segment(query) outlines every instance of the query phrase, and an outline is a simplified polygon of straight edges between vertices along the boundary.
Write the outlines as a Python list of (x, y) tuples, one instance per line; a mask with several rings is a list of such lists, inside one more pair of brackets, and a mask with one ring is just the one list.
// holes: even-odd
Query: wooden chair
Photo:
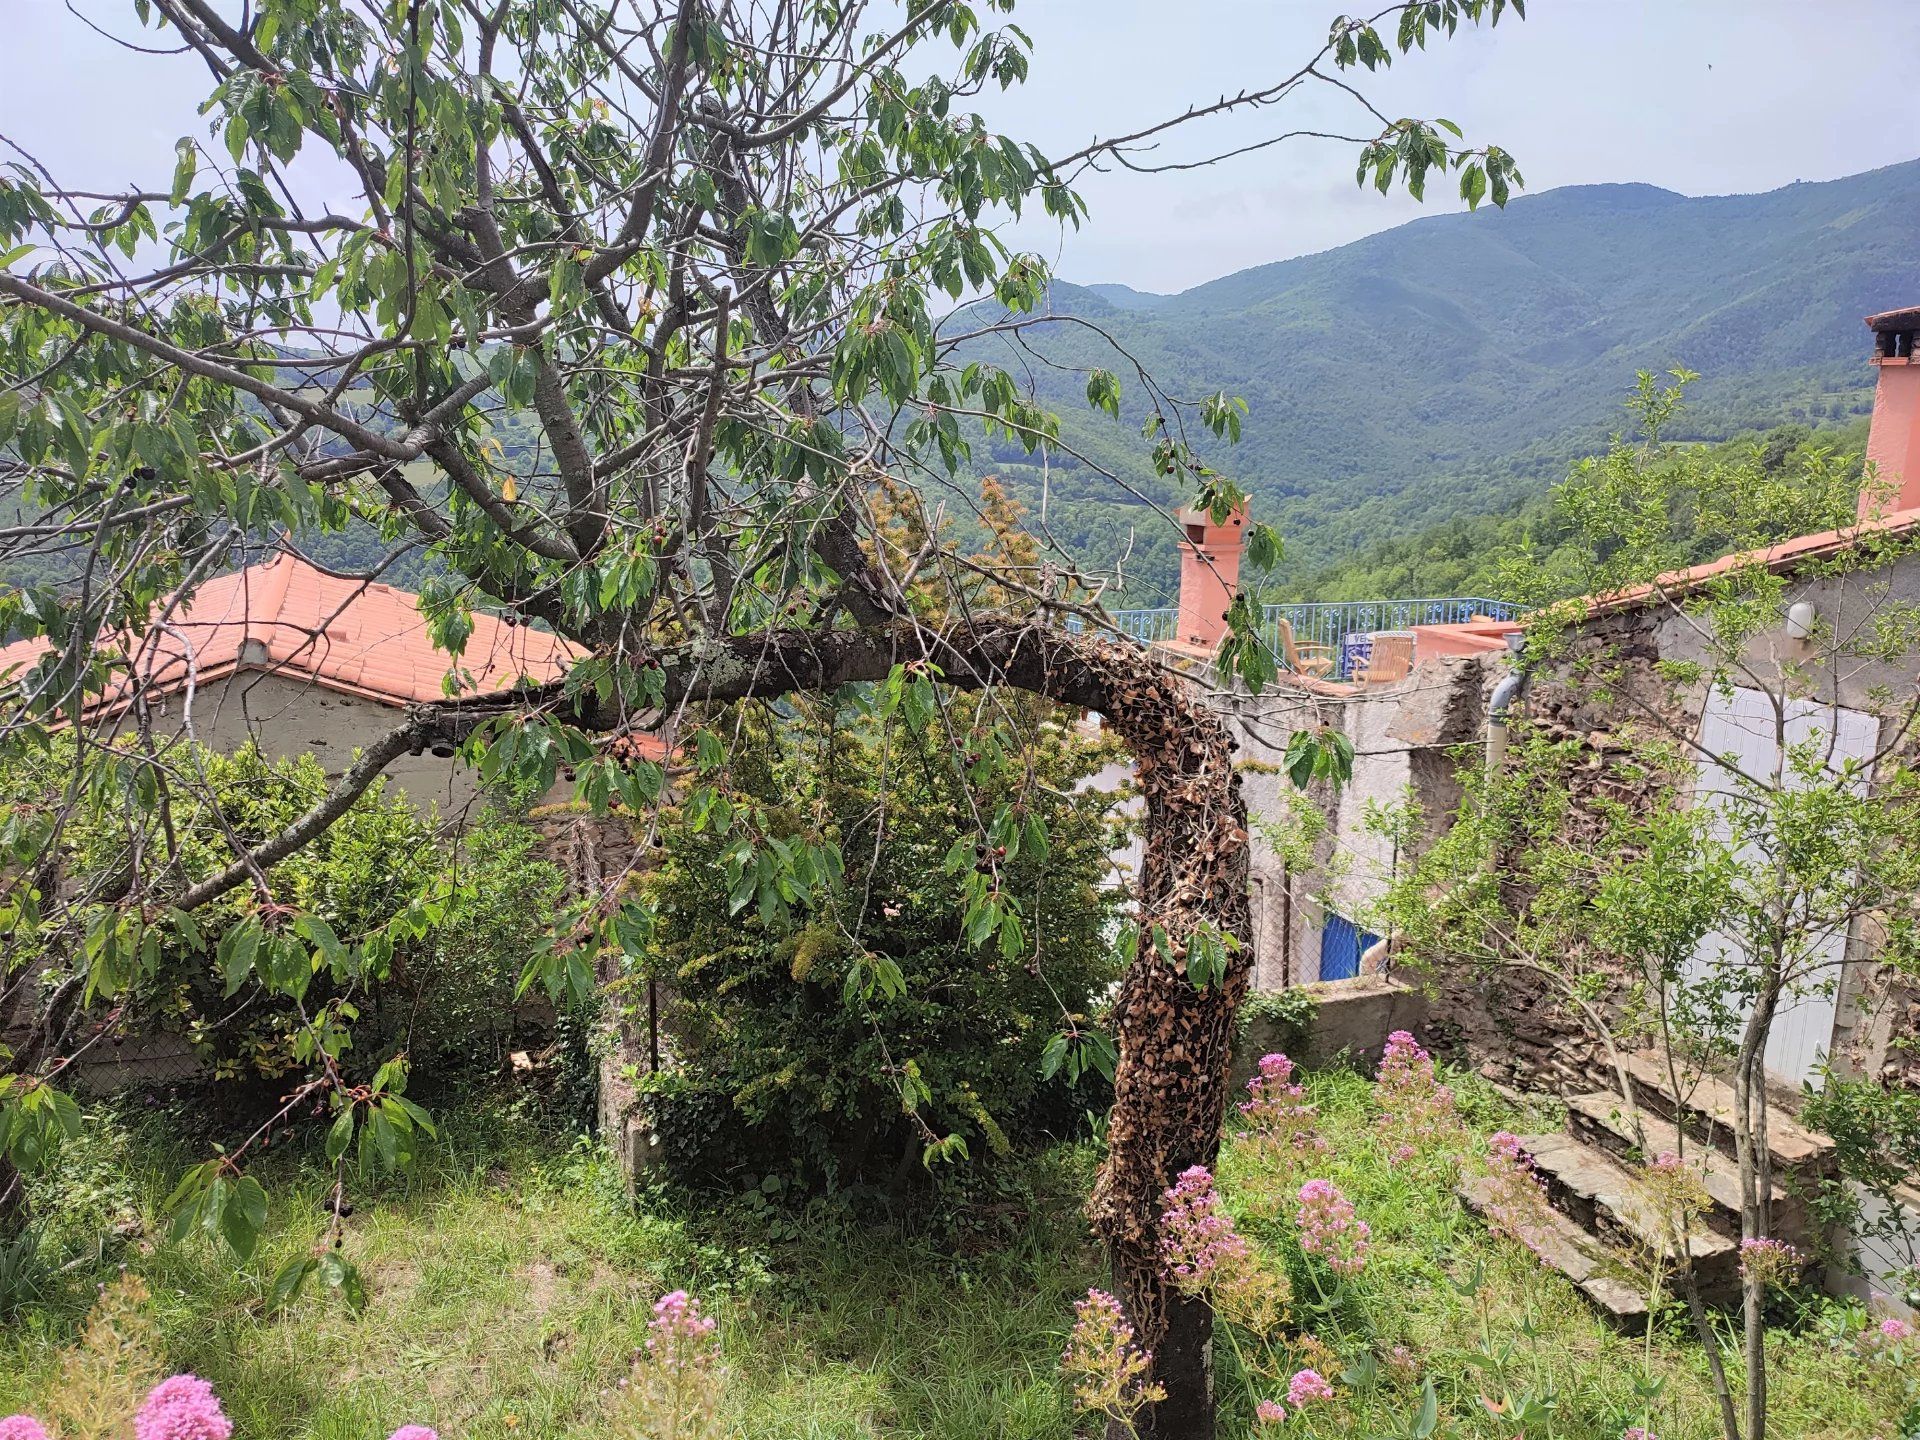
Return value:
[(1336, 661), (1331, 647), (1309, 643), (1297, 643), (1291, 622), (1283, 618), (1276, 623), (1280, 646), (1288, 668), (1294, 672), (1323, 679), (1335, 669)]
[(1413, 668), (1415, 637), (1411, 632), (1378, 632), (1373, 637), (1369, 657), (1365, 665), (1356, 671), (1353, 678), (1363, 684), (1383, 684), (1406, 678)]

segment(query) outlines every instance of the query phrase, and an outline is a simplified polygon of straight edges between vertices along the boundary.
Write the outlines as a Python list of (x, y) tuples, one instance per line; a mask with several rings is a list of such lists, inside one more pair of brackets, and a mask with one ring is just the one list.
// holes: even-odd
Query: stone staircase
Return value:
[[(1679, 1153), (1710, 1201), (1688, 1241), (1692, 1264), (1709, 1304), (1736, 1300), (1739, 1288), (1740, 1197), (1733, 1157), (1731, 1089), (1712, 1077), (1690, 1078), (1677, 1096), (1657, 1058), (1635, 1054), (1626, 1063), (1639, 1107), (1645, 1154), (1622, 1095), (1601, 1089), (1566, 1096), (1567, 1130), (1522, 1136), (1553, 1210), (1536, 1243), (1543, 1263), (1563, 1274), (1615, 1323), (1628, 1330), (1646, 1325), (1647, 1255), (1665, 1253), (1666, 1246), (1639, 1176), (1647, 1160), (1664, 1152)], [(1832, 1166), (1833, 1143), (1775, 1109), (1768, 1117), (1773, 1171), (1773, 1235), (1810, 1254), (1815, 1247), (1808, 1197)], [(1492, 1198), (1490, 1181), (1477, 1176), (1462, 1183), (1460, 1197), (1477, 1213), (1485, 1214)]]

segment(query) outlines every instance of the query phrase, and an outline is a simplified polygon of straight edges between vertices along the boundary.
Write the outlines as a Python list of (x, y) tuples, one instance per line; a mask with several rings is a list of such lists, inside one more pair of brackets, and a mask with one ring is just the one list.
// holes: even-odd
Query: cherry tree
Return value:
[[(207, 133), (181, 138), (171, 179), (123, 192), (48, 173), (20, 135), (0, 179), (0, 467), (19, 522), (0, 531), (14, 583), (0, 591), (5, 634), (48, 638), (46, 659), (1, 681), (0, 744), (29, 750), (109, 683), (133, 695), (134, 735), (80, 737), (64, 794), (121, 806), (127, 864), (76, 894), (51, 883), (65, 804), (8, 817), (5, 920), (67, 963), (41, 1031), (0, 1080), (9, 1154), (38, 1156), (73, 1118), (56, 1076), (73, 1053), (81, 1002), (123, 991), (163, 936), (191, 944), (196, 908), (242, 887), (257, 900), (237, 962), (276, 986), (280, 970), (376, 964), (389, 937), (336, 937), (278, 903), (271, 868), (325, 830), (396, 757), (429, 746), (465, 745), (485, 775), (545, 786), (564, 764), (595, 805), (658, 806), (661, 773), (611, 740), (667, 728), (696, 763), (680, 805), (734, 831), (742, 885), (799, 894), (834, 879), (828, 846), (770, 846), (727, 802), (721, 705), (862, 684), (910, 706), (1017, 690), (1106, 716), (1134, 753), (1148, 818), (1135, 956), (1117, 1004), (1111, 1145), (1089, 1211), (1166, 1397), (1144, 1421), (1151, 1434), (1211, 1434), (1210, 1313), (1166, 1284), (1157, 1266), (1157, 1200), (1174, 1175), (1215, 1157), (1234, 1008), (1247, 988), (1247, 824), (1227, 733), (1198, 688), (1102, 629), (1104, 580), (1055, 547), (990, 576), (999, 604), (985, 609), (954, 518), (980, 503), (972, 450), (983, 435), (1033, 452), (1066, 451), (1057, 421), (988, 343), (1083, 319), (1050, 314), (1044, 261), (1008, 248), (995, 228), (1034, 209), (1069, 226), (1086, 218), (1075, 184), (1091, 170), (1214, 162), (1206, 127), (1323, 90), (1349, 109), (1349, 134), (1275, 126), (1263, 143), (1306, 138), (1351, 147), (1363, 182), (1413, 192), (1445, 174), (1468, 203), (1503, 202), (1519, 178), (1506, 151), (1469, 145), (1448, 121), (1388, 117), (1360, 93), (1364, 76), (1469, 24), (1495, 21), (1521, 0), (1415, 0), (1336, 20), (1312, 55), (1250, 87), (1054, 156), (991, 129), (972, 107), (982, 92), (1025, 80), (1030, 50), (1006, 0), (133, 0), (126, 44), (191, 52), (208, 71)], [(580, 656), (559, 682), (417, 708), (364, 750), (315, 809), (216, 869), (188, 872), (168, 845), (172, 811), (207, 799), (145, 700), (149, 678), (115, 636), (150, 633), (195, 586), (264, 541), (290, 548), (343, 529), (380, 538), (368, 581), (416, 551), (431, 557), (422, 603), (439, 644), (457, 658), (477, 608), (565, 636)], [(1145, 418), (1142, 446), (1187, 503), (1224, 517), (1246, 497), (1196, 453), (1202, 437), (1238, 434), (1237, 401), (1169, 394), (1119, 349), (1084, 379), (1090, 405)], [(397, 1088), (348, 1091), (327, 1061), (341, 1017), (313, 1015), (314, 1088), (345, 1148), (426, 1123)], [(264, 1210), (241, 1150), (188, 1175), (182, 1214), (246, 1245)], [(1017, 900), (998, 888), (992, 855), (1018, 817), (986, 816), (967, 930), (1011, 955), (1026, 944)], [(1254, 685), (1273, 673), (1248, 606), (1236, 605), (1222, 667)], [(601, 944), (636, 944), (642, 916), (592, 916)], [(585, 970), (556, 947), (529, 978), (579, 985)], [(880, 524), (881, 495), (906, 496), (914, 526)], [(1197, 159), (1167, 159), (1175, 135), (1201, 137)], [(20, 1008), (29, 978), (16, 970), (0, 1008)], [(1257, 526), (1250, 549), (1270, 558), (1278, 538)]]

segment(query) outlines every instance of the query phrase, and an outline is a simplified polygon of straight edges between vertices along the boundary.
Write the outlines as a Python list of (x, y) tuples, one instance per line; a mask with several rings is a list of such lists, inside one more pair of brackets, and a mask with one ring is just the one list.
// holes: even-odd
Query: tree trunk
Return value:
[[(1116, 1290), (1167, 1398), (1140, 1416), (1140, 1434), (1165, 1440), (1210, 1440), (1214, 1433), (1210, 1307), (1177, 1295), (1162, 1273), (1159, 1254), (1160, 1198), (1184, 1169), (1216, 1162), (1227, 1097), (1235, 1012), (1250, 983), (1249, 840), (1246, 811), (1227, 727), (1197, 689), (1140, 648), (1015, 620), (982, 622), (939, 630), (916, 624), (827, 632), (779, 632), (729, 640), (726, 654), (705, 657), (696, 674), (668, 677), (667, 698), (732, 699), (831, 689), (842, 683), (881, 680), (897, 662), (928, 661), (956, 688), (1009, 686), (1102, 715), (1131, 750), (1147, 815), (1138, 900), (1141, 939), (1116, 1003), (1115, 1036), (1119, 1052), (1107, 1158), (1088, 1206), (1088, 1216), (1109, 1250)], [(1228, 949), (1226, 977), (1203, 993), (1186, 978), (1186, 944), (1201, 923), (1216, 926)], [(1157, 928), (1167, 939), (1166, 957), (1152, 937)], [(592, 716), (603, 727), (619, 717)]]
[[(1249, 828), (1227, 727), (1197, 689), (1137, 645), (1072, 634), (1030, 618), (943, 625), (912, 619), (845, 629), (763, 631), (659, 657), (664, 684), (658, 713), (675, 714), (683, 704), (774, 697), (884, 679), (896, 665), (927, 665), (941, 682), (962, 689), (1011, 687), (1104, 716), (1131, 750), (1147, 816), (1139, 899), (1140, 942), (1116, 1004), (1115, 1033), (1119, 1054), (1107, 1157), (1087, 1212), (1109, 1249), (1116, 1285), (1140, 1344), (1155, 1353), (1154, 1378), (1168, 1398), (1141, 1417), (1142, 1434), (1172, 1440), (1209, 1440), (1214, 1433), (1210, 1357), (1211, 1311), (1177, 1296), (1159, 1272), (1161, 1194), (1191, 1165), (1215, 1163), (1226, 1102), (1235, 1010), (1250, 984)], [(564, 681), (499, 698), (417, 707), (402, 726), (369, 748), (318, 806), (263, 848), (289, 853), (343, 812), (389, 760), (415, 745), (464, 739), (477, 724), (506, 711), (548, 710), (591, 730), (623, 730), (643, 720), (614, 695), (570, 694)], [(1225, 976), (1203, 993), (1186, 978), (1187, 944), (1199, 924), (1213, 925), (1227, 948)], [(255, 854), (193, 888), (192, 903), (203, 903), (246, 881)]]

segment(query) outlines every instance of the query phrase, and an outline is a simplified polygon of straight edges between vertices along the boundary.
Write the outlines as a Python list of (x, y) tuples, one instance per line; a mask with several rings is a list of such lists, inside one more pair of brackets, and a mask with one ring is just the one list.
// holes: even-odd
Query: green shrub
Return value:
[[(775, 909), (753, 908), (727, 877), (726, 839), (696, 822), (666, 828), (664, 861), (648, 883), (656, 915), (653, 962), (677, 993), (671, 1017), (680, 1070), (654, 1087), (653, 1108), (669, 1158), (684, 1172), (754, 1184), (791, 1179), (804, 1188), (916, 1176), (931, 1145), (980, 1160), (1041, 1133), (1071, 1128), (1088, 1107), (1101, 1108), (1098, 1070), (1087, 1066), (1077, 1095), (1062, 1068), (1042, 1079), (1049, 1042), (1064, 1030), (1082, 1030), (1119, 969), (1111, 941), (1121, 895), (1107, 884), (1118, 826), (1111, 795), (1074, 788), (1112, 754), (1031, 708), (974, 725), (948, 714), (867, 714), (852, 700), (784, 712), (737, 712), (740, 733), (725, 778), (734, 812), (753, 811), (771, 841), (838, 853), (841, 880)], [(1021, 911), (1025, 951), (968, 943), (963, 889), (986, 872)], [(976, 835), (1003, 808), (1022, 832), (1003, 859)], [(1017, 748), (1001, 726), (1024, 730)]]
[[(406, 1049), (416, 1064), (485, 1052), (514, 1022), (513, 990), (532, 942), (550, 929), (565, 886), (558, 869), (531, 856), (535, 833), (490, 813), (457, 841), (442, 839), (415, 808), (377, 782), (342, 818), (266, 873), (272, 908), (321, 920), (347, 946), (386, 928), (396, 943), (350, 975), (319, 969), (302, 1002), (310, 1015), (330, 1009), (335, 1023), (355, 1033), (349, 1068), (369, 1072), (390, 1054)], [(292, 1000), (268, 992), (252, 974), (230, 987), (218, 963), (220, 940), (246, 916), (277, 923), (256, 886), (243, 884), (194, 913), (197, 949), (179, 927), (153, 926), (146, 933), (156, 945), (124, 983), (111, 987), (127, 1028), (183, 1032), (212, 1064), (216, 1079), (278, 1078), (306, 1068), (295, 1042), (305, 1024)], [(142, 833), (145, 866), (166, 866), (160, 895), (174, 895), (230, 864), (236, 843), (251, 847), (284, 829), (328, 793), (330, 778), (311, 754), (271, 761), (250, 745), (229, 755), (183, 741), (168, 752), (173, 794), (167, 833)], [(130, 757), (107, 770), (60, 830), (57, 882), (83, 895), (129, 864), (128, 800), (153, 782)], [(59, 788), (71, 772), (72, 737), (59, 736), (44, 755), (16, 761), (0, 773), (0, 811), (13, 821), (56, 810)], [(6, 958), (12, 974), (43, 958), (55, 979), (71, 961), (57, 946), (40, 955), (23, 942)], [(421, 923), (396, 927), (402, 915)]]

